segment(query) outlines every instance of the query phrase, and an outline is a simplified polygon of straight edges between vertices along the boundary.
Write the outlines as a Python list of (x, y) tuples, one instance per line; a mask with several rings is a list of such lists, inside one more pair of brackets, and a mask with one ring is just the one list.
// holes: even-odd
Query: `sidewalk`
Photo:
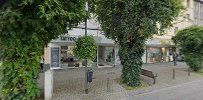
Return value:
[[(102, 68), (97, 69), (94, 73), (93, 80), (93, 81), (90, 85), (89, 94), (85, 94), (84, 91), (84, 68), (70, 69), (60, 70), (56, 70), (54, 73), (54, 91), (53, 100), (119, 100), (123, 98), (127, 97), (133, 94), (134, 95), (141, 94), (164, 88), (173, 86), (201, 79), (203, 79), (203, 76), (199, 75), (200, 74), (191, 73), (191, 76), (188, 76), (187, 70), (187, 66), (183, 63), (178, 63), (178, 66), (174, 67), (172, 63), (160, 63), (156, 64), (144, 64), (142, 68), (147, 69), (153, 71), (153, 73), (157, 73), (158, 75), (157, 80), (155, 85), (150, 85), (149, 87), (137, 89), (138, 90), (125, 90), (121, 85), (120, 86), (116, 80), (120, 77), (122, 69), (122, 67)], [(44, 73), (41, 73), (41, 77), (39, 81), (40, 83), (41, 88), (43, 88)], [(142, 79), (146, 81), (151, 84), (154, 81), (150, 78), (142, 76)], [(110, 79), (110, 88), (108, 93), (107, 91), (107, 77), (111, 78)], [(174, 81), (173, 79), (173, 73), (172, 69), (175, 68), (176, 76)]]

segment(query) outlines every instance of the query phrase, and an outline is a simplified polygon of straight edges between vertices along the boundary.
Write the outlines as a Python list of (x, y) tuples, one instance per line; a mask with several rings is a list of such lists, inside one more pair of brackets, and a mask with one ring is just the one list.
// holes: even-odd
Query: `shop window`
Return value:
[(148, 51), (147, 56), (147, 62), (150, 63), (162, 62), (162, 59), (163, 53), (161, 49), (162, 48), (158, 48), (154, 47), (155, 48), (151, 47), (149, 49), (148, 47), (147, 53)]
[(79, 63), (81, 62), (78, 62), (78, 60), (76, 56), (74, 55), (73, 50), (75, 46), (61, 46), (61, 59), (62, 67), (79, 67)]
[(99, 57), (98, 55), (99, 59), (98, 57), (99, 62), (99, 66), (107, 66), (105, 65), (109, 66), (110, 64), (110, 66), (114, 65), (115, 58), (113, 57), (115, 56), (114, 53), (115, 52), (114, 47), (103, 46), (99, 46), (99, 53), (98, 51)]
[(169, 50), (169, 54), (170, 56), (173, 55), (173, 51), (171, 47)]

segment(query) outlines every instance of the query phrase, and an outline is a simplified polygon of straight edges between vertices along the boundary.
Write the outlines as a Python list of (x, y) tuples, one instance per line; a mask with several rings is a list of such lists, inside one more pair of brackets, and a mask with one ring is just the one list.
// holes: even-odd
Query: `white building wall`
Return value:
[(166, 39), (170, 39), (174, 36), (175, 36), (177, 32), (176, 30), (179, 29), (177, 30), (183, 29), (194, 24), (194, 0), (182, 0), (183, 5), (186, 9), (182, 11), (179, 17), (173, 22), (173, 26), (167, 30), (166, 30), (164, 35), (160, 36), (155, 35), (154, 38)]
[[(189, 6), (188, 4), (188, 0), (182, 0), (183, 2), (183, 4), (187, 9), (183, 12), (181, 14), (173, 23), (174, 23), (173, 27), (169, 28), (165, 33), (166, 34), (161, 36), (155, 35), (154, 35), (153, 39), (149, 39), (146, 41), (146, 45), (174, 45), (172, 41), (169, 39), (173, 38), (171, 37), (176, 35), (177, 28), (178, 29), (182, 29), (194, 24), (198, 22), (198, 20), (195, 20), (194, 15), (194, 2), (195, 4), (194, 0), (189, 0)], [(99, 39), (101, 45), (114, 44), (114, 41), (106, 38), (100, 30), (100, 26), (96, 19), (91, 19), (87, 21), (88, 28), (87, 33), (88, 35), (92, 35), (96, 37), (99, 37), (100, 41)], [(68, 35), (73, 36), (85, 35), (84, 24), (85, 23), (81, 23), (77, 28), (73, 28), (73, 29), (68, 31)], [(49, 48), (45, 48), (45, 56), (48, 58), (45, 58), (45, 63), (50, 63), (50, 58), (49, 54), (50, 52), (50, 48), (48, 47)], [(142, 58), (143, 62), (146, 63), (146, 53), (145, 53)], [(66, 42), (65, 44), (67, 44)]]

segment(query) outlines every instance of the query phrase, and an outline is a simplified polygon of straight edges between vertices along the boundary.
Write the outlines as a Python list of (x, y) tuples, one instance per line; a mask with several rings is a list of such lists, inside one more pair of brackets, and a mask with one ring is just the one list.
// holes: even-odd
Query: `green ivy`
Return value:
[(141, 70), (142, 64), (142, 60), (141, 58), (144, 53), (145, 41), (149, 38), (153, 36), (155, 34), (163, 34), (164, 30), (172, 25), (173, 20), (179, 15), (179, 13), (183, 7), (182, 5), (182, 1), (180, 0), (91, 0), (91, 3), (95, 3), (97, 5), (91, 5), (91, 11), (96, 13), (98, 19), (101, 25), (101, 27), (104, 32), (105, 36), (114, 40), (120, 45), (120, 49), (119, 53), (122, 65), (123, 65), (122, 73), (122, 77), (123, 83), (125, 83), (130, 86), (138, 86), (141, 84), (140, 79)]
[(37, 80), (39, 76), (39, 72), (40, 66), (39, 68), (40, 57), (43, 53), (44, 47), (53, 39), (57, 38), (60, 34), (65, 33), (67, 29), (71, 28), (76, 25), (80, 22), (83, 21), (86, 15), (85, 8), (85, 0), (1, 0), (0, 9), (0, 53), (1, 59), (3, 63), (0, 69), (2, 73), (0, 84), (1, 91), (4, 100), (32, 100), (40, 95), (40, 90), (38, 86)]
[(173, 40), (180, 48), (181, 53), (183, 54), (185, 59), (184, 59), (185, 61), (190, 67), (192, 69), (195, 71), (198, 71), (203, 68), (203, 27), (199, 26), (193, 26), (189, 27), (179, 31), (176, 35), (172, 38)]
[(96, 56), (97, 48), (96, 43), (93, 37), (94, 36), (82, 36), (78, 38), (76, 42), (76, 46), (74, 50), (74, 52), (77, 56), (79, 59), (87, 59), (94, 60)]

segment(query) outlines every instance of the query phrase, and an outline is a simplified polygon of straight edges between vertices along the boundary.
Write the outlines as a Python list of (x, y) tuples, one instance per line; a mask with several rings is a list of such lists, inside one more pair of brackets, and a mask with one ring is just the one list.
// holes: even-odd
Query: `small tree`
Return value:
[(185, 29), (181, 30), (172, 38), (175, 44), (176, 43), (180, 48), (180, 50), (184, 56), (185, 60), (185, 61), (190, 67), (192, 69), (195, 71), (197, 71), (201, 69), (202, 68), (203, 68), (203, 38), (203, 27), (197, 26), (193, 26), (189, 27)]
[(163, 32), (165, 28), (167, 28), (171, 26), (174, 19), (178, 16), (180, 11), (182, 8), (182, 2), (179, 0), (92, 0), (91, 4), (95, 2), (96, 6), (91, 6), (97, 10), (91, 10), (96, 12), (99, 21), (101, 25), (101, 27), (107, 37), (112, 39), (116, 41), (120, 46), (119, 54), (120, 54), (121, 63), (123, 64), (122, 75), (122, 79), (123, 83), (125, 83), (130, 86), (138, 86), (141, 84), (140, 79), (141, 69), (142, 65), (142, 61), (141, 57), (142, 57), (144, 53), (145, 41), (149, 38), (155, 34), (158, 34)]
[(2, 49), (0, 53), (1, 57), (3, 60), (3, 64), (0, 69), (1, 69), (3, 75), (1, 81), (0, 87), (3, 95), (3, 99), (8, 100), (32, 100), (39, 96), (40, 91), (38, 85), (37, 80), (39, 76), (39, 69), (40, 56), (42, 55), (44, 47), (53, 39), (57, 38), (60, 34), (64, 33), (67, 29), (71, 28), (79, 23), (79, 22), (84, 20), (85, 16), (85, 0), (0, 0), (0, 48)]
[(96, 56), (97, 46), (96, 48), (96, 43), (93, 37), (94, 36), (81, 36), (83, 37), (79, 37), (76, 42), (76, 49), (75, 47), (74, 52), (79, 59), (87, 59), (94, 60)]

